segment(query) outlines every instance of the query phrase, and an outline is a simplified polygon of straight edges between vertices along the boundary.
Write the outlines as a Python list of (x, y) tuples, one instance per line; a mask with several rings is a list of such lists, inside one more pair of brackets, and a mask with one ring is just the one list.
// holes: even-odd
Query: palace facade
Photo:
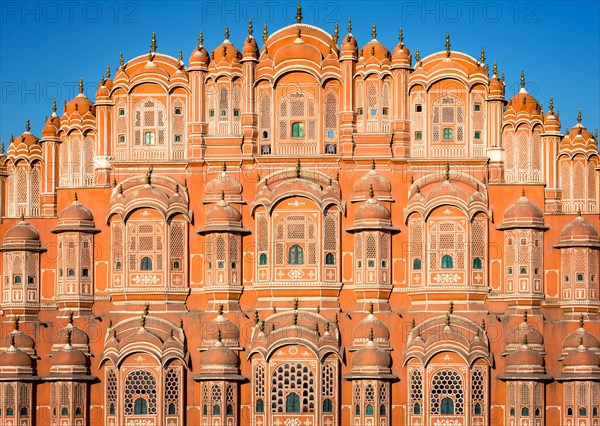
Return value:
[(330, 33), (302, 22), (300, 9), (295, 24), (269, 34), (265, 25), (260, 49), (250, 24), (243, 47), (238, 50), (228, 38), (209, 53), (201, 37), (187, 62), (158, 52), (154, 35), (149, 53), (121, 62), (113, 77), (109, 66), (92, 102), (82, 91), (49, 116), (40, 138), (28, 128), (0, 152), (1, 240), (0, 424), (8, 426), (66, 425), (257, 425), (437, 425), (600, 425), (599, 164), (597, 137), (584, 127), (580, 113), (575, 127), (563, 130), (551, 100), (547, 110), (527, 91), (524, 74), (519, 92), (507, 100), (504, 80), (495, 64), (490, 74), (483, 50), (479, 59), (451, 49), (449, 36), (443, 51), (413, 58), (400, 33), (398, 46), (385, 48), (372, 29), (372, 39), (360, 47), (348, 22), (347, 34)]

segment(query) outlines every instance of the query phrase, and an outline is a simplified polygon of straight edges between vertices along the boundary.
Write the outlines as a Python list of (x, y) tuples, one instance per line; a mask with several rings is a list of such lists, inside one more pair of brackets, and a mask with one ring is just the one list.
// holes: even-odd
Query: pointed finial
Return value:
[(595, 140), (598, 141), (598, 128), (596, 128), (593, 134)]
[(253, 35), (253, 24), (252, 19), (249, 19), (248, 22), (248, 33), (249, 37), (252, 37)]
[(411, 324), (411, 329), (414, 329), (416, 326), (416, 322), (414, 318), (413, 317)]
[(13, 321), (14, 330), (16, 331), (20, 331), (19, 330), (20, 317), (17, 315), (18, 316), (14, 316)]
[(328, 333), (330, 329), (330, 324), (328, 320), (325, 325), (325, 332)]
[(582, 313), (580, 316), (579, 323), (579, 327), (582, 328), (584, 327), (584, 316)]
[(21, 213), (20, 217), (20, 221), (23, 222), (25, 219), (24, 213)]
[(302, 21), (302, 10), (300, 2), (298, 2), (297, 9), (296, 17), (296, 21), (299, 25)]
[(73, 311), (69, 311), (68, 316), (67, 314), (68, 323), (72, 325), (73, 323)]
[(254, 323), (257, 324), (259, 322), (260, 318), (259, 319), (259, 314), (258, 310), (255, 309), (254, 314)]
[(582, 109), (580, 108), (579, 107), (577, 119), (578, 124), (581, 124), (582, 118)]
[(374, 332), (372, 327), (370, 330), (369, 337), (369, 341), (371, 341), (371, 343), (374, 339)]
[(67, 329), (67, 340), (66, 344), (70, 346), (72, 342), (72, 329), (68, 328), (70, 329)]
[(553, 101), (553, 97), (550, 97), (549, 106), (549, 112), (552, 114), (554, 114), (554, 108)]
[(485, 59), (486, 60), (484, 47), (482, 47), (481, 50), (480, 62), (483, 63), (485, 63)]
[(498, 62), (494, 61), (493, 70), (493, 75), (497, 78), (498, 76), (498, 72), (497, 63)]
[(259, 324), (260, 331), (264, 333), (265, 325), (265, 321), (263, 320), (261, 320)]
[(217, 331), (217, 340), (219, 343), (222, 342), (222, 332), (220, 328)]
[(369, 314), (373, 314), (374, 310), (374, 306), (373, 302), (370, 302), (369, 309)]
[(523, 316), (523, 322), (526, 323), (528, 322), (528, 313), (525, 309)]
[(501, 80), (504, 84), (505, 80), (505, 75), (503, 71), (502, 73)]
[(267, 25), (268, 24), (264, 23), (263, 28), (263, 41), (265, 44), (268, 38), (268, 32)]
[(181, 64), (183, 64), (183, 56), (182, 49), (179, 49), (178, 63)]
[(57, 108), (57, 104), (56, 99), (54, 99), (53, 104), (52, 110), (54, 114), (55, 112), (56, 114)]
[(151, 185), (151, 168), (149, 168), (148, 171), (145, 176), (145, 182), (147, 185)]
[(26, 123), (25, 128), (26, 132), (30, 132), (30, 119), (28, 119), (30, 118), (26, 119)]
[(74, 193), (74, 202), (77, 202), (78, 200), (78, 196), (76, 190)]
[(218, 315), (223, 315), (223, 310), (224, 306), (223, 304), (219, 304), (218, 311)]
[(119, 184), (118, 189), (119, 194), (121, 194), (122, 196), (123, 192), (123, 188), (121, 184), (120, 186)]
[(110, 79), (111, 75), (111, 69), (110, 65), (111, 64), (107, 65), (106, 74), (106, 78), (109, 79)]
[(349, 35), (352, 33), (352, 27), (351, 18), (349, 17), (347, 21), (347, 31)]
[(298, 312), (296, 311), (294, 311), (293, 316), (293, 325), (297, 325), (298, 319)]
[(9, 336), (9, 345), (10, 347), (14, 347), (15, 343), (15, 335), (12, 333), (10, 333)]
[(415, 56), (415, 60), (418, 65), (422, 65), (421, 64), (420, 50), (416, 48)]
[(82, 94), (83, 94), (84, 88), (83, 81), (82, 77), (80, 77), (79, 84), (79, 93)]
[(153, 31), (151, 38), (151, 52), (154, 53), (157, 51), (157, 45), (156, 36), (154, 32)]
[(448, 311), (449, 314), (453, 314), (454, 308), (454, 302), (452, 301), (450, 301)]
[(334, 27), (333, 42), (337, 45), (339, 37), (339, 24), (337, 21)]
[(297, 29), (297, 38), (301, 38), (302, 32), (301, 33), (301, 29), (299, 26)]
[(520, 87), (523, 89), (525, 89), (525, 77), (524, 70), (522, 70), (520, 80)]
[(297, 297), (293, 299), (293, 308), (294, 310), (298, 310), (298, 307), (299, 301)]
[(143, 314), (146, 315), (148, 315), (149, 311), (149, 302), (146, 302), (144, 306)]
[(0, 155), (4, 155), (5, 151), (5, 146), (4, 142), (1, 142), (0, 145)]
[(445, 168), (445, 180), (448, 181), (449, 181), (450, 169), (449, 163), (447, 162), (446, 161)]
[(334, 316), (334, 322), (337, 324), (335, 325), (339, 324), (339, 318), (337, 313), (335, 313)]
[(374, 158), (372, 158), (371, 166), (371, 170), (375, 170), (376, 165), (375, 162)]
[(404, 41), (403, 33), (403, 29), (401, 26), (399, 29), (399, 33), (398, 38), (400, 47), (402, 47), (404, 46), (403, 39)]
[(522, 187), (521, 196), (521, 197), (525, 197), (525, 191), (524, 187)]
[(296, 167), (296, 177), (299, 178), (300, 178), (301, 174), (301, 165), (299, 157), (297, 160)]
[(484, 332), (485, 334), (486, 329), (486, 325), (485, 318), (483, 318), (481, 324), (481, 328)]
[(140, 319), (140, 327), (143, 328), (145, 327), (146, 323), (146, 315), (142, 315)]
[(122, 51), (120, 51), (119, 56), (119, 60), (120, 68), (124, 70), (125, 64)]
[(225, 40), (229, 40), (230, 35), (229, 28), (230, 27), (226, 26), (224, 36), (225, 36)]
[(445, 46), (446, 52), (447, 57), (449, 57), (451, 53), (451, 49), (450, 51), (451, 46), (450, 41), (450, 36), (448, 32), (446, 35), (446, 42)]
[(446, 318), (446, 326), (450, 326), (451, 322), (451, 318), (450, 313), (447, 313)]
[(225, 194), (223, 190), (221, 192), (221, 198), (219, 199), (224, 200), (225, 200)]
[(372, 28), (371, 35), (372, 39), (376, 39), (377, 36), (376, 25), (375, 23), (372, 24)]
[(369, 193), (369, 198), (372, 199), (374, 198), (374, 192), (372, 184), (370, 184)]
[(581, 217), (581, 210), (582, 209), (578, 208), (577, 215), (579, 217)]

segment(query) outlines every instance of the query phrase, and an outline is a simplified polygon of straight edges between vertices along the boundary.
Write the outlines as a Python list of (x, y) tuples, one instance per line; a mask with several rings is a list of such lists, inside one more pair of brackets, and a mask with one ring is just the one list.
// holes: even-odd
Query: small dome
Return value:
[(207, 183), (205, 187), (206, 193), (217, 197), (224, 193), (227, 199), (233, 198), (238, 199), (242, 191), (242, 186), (238, 180), (228, 175), (226, 170), (226, 166), (224, 164), (223, 167), (222, 172), (216, 177)]
[(391, 216), (389, 209), (379, 202), (373, 198), (370, 198), (356, 210), (355, 216), (355, 220), (385, 220), (389, 221)]
[(89, 112), (93, 115), (95, 115), (95, 108), (93, 102), (85, 96), (84, 91), (83, 82), (80, 78), (79, 85), (79, 94), (65, 105), (65, 113), (70, 116), (72, 113), (77, 112), (82, 116)]
[(544, 222), (544, 216), (541, 208), (527, 198), (523, 189), (522, 195), (519, 199), (508, 207), (504, 212), (504, 216), (502, 225), (496, 229), (528, 228), (529, 229), (546, 229)]
[(15, 347), (21, 350), (29, 350), (27, 351), (33, 350), (35, 345), (35, 341), (27, 334), (18, 330), (14, 330), (7, 335), (3, 340), (3, 346), (9, 346), (12, 338), (14, 343), (13, 343)]
[(189, 62), (189, 68), (196, 67), (205, 67), (209, 64), (210, 60), (210, 56), (206, 49), (203, 46), (203, 34), (201, 31), (200, 33), (197, 47), (193, 51), (190, 57)]
[(356, 58), (358, 51), (357, 41), (352, 34), (348, 34), (348, 35), (344, 37), (342, 43), (341, 48), (341, 52), (340, 59)]
[(375, 195), (384, 196), (389, 196), (391, 189), (391, 183), (386, 177), (379, 175), (376, 171), (373, 163), (372, 169), (365, 175), (360, 178), (355, 182), (354, 189), (355, 194), (367, 195), (372, 187), (373, 191)]
[(497, 74), (494, 74), (490, 80), (489, 87), (490, 98), (491, 97), (498, 98), (504, 98), (505, 92), (505, 85), (503, 81), (499, 78)]
[(366, 61), (373, 57), (379, 61), (383, 61), (385, 59), (389, 59), (390, 55), (389, 49), (388, 49), (380, 42), (376, 38), (376, 28), (373, 24), (372, 31), (372, 39), (366, 44), (365, 44), (361, 50), (361, 55), (365, 62)]
[(593, 334), (589, 332), (580, 326), (580, 327), (571, 333), (564, 339), (563, 344), (563, 354), (567, 353), (576, 348), (582, 344), (587, 348), (598, 350), (600, 350), (600, 342), (598, 338)]
[(58, 216), (58, 220), (69, 220), (90, 221), (94, 221), (93, 213), (86, 207), (80, 203), (75, 199), (72, 204), (67, 207), (60, 212)]
[(241, 56), (240, 53), (230, 41), (229, 38), (229, 30), (226, 26), (225, 35), (225, 40), (213, 51), (214, 59), (214, 63), (218, 66), (220, 62), (224, 61), (229, 63), (238, 62)]
[[(33, 145), (37, 144), (39, 141), (39, 139), (27, 130), (27, 131), (15, 138), (12, 143), (12, 146), (17, 147), (22, 144), (29, 148)], [(29, 125), (28, 123), (27, 125), (27, 129), (29, 129)], [(29, 123), (29, 119), (28, 122)]]
[(560, 133), (561, 127), (560, 120), (556, 114), (554, 114), (553, 107), (553, 101), (551, 97), (550, 102), (550, 107), (549, 111), (545, 114), (544, 119), (544, 130), (547, 132), (555, 132)]
[(210, 221), (217, 221), (240, 222), (242, 218), (241, 213), (237, 209), (233, 207), (226, 201), (222, 199), (208, 210), (206, 217), (207, 222)]
[(568, 244), (585, 246), (586, 245), (600, 245), (600, 240), (598, 232), (594, 225), (581, 216), (579, 215), (573, 220), (567, 223), (561, 230), (560, 245)]
[(42, 132), (42, 138), (45, 139), (52, 138), (56, 137), (58, 132), (60, 128), (60, 119), (56, 113), (56, 102), (54, 102), (54, 110), (52, 114), (46, 121), (45, 126)]
[(218, 368), (223, 369), (237, 369), (239, 362), (239, 358), (232, 350), (225, 346), (223, 344), (219, 339), (213, 346), (206, 351), (202, 353), (201, 360), (202, 369)]
[(371, 340), (370, 340), (352, 356), (352, 369), (363, 369), (368, 368), (381, 369), (389, 369), (391, 365), (391, 358), (388, 352), (378, 346)]
[(22, 220), (8, 230), (5, 235), (4, 240), (5, 244), (9, 243), (11, 240), (26, 241), (30, 241), (34, 242), (39, 241), (40, 237), (38, 231), (32, 226), (27, 222)]
[(57, 342), (63, 342), (67, 340), (69, 332), (71, 333), (70, 339), (73, 346), (87, 346), (89, 343), (89, 336), (81, 329), (70, 324), (65, 327), (59, 330), (57, 334)]
[(52, 366), (86, 367), (87, 361), (85, 356), (80, 350), (73, 348), (70, 344), (66, 344), (64, 348), (54, 353), (52, 357)]
[(541, 120), (541, 106), (535, 98), (526, 91), (525, 86), (525, 78), (522, 72), (521, 79), (521, 88), (519, 92), (509, 100), (504, 115), (505, 119), (513, 118), (513, 119), (521, 115), (524, 115), (529, 118), (537, 114)]
[(14, 346), (10, 346), (5, 352), (0, 353), (0, 369), (4, 367), (9, 367), (32, 368), (32, 358), (24, 352)]
[(537, 330), (529, 324), (528, 320), (525, 320), (519, 324), (519, 326), (512, 330), (509, 335), (507, 341), (507, 345), (521, 345), (525, 338), (529, 345), (543, 345), (544, 341), (542, 334)]
[(399, 35), (399, 43), (394, 49), (392, 53), (392, 64), (394, 68), (401, 67), (410, 67), (412, 63), (412, 57), (411, 53), (403, 41), (403, 33), (401, 27)]
[(323, 59), (323, 55), (319, 49), (303, 40), (300, 32), (300, 36), (296, 38), (293, 42), (284, 46), (277, 51), (274, 56), (274, 63), (277, 65), (287, 61), (295, 61), (300, 60), (320, 65)]
[(206, 331), (203, 335), (203, 341), (213, 341), (218, 339), (218, 335), (221, 334), (221, 341), (225, 343), (229, 346), (238, 345), (239, 335), (239, 331), (238, 326), (220, 312), (219, 314), (214, 320), (207, 324)]
[(507, 356), (507, 366), (519, 366), (523, 367), (527, 366), (536, 367), (543, 367), (544, 363), (543, 357), (536, 351), (532, 349), (526, 344), (519, 349), (513, 352)]
[(596, 367), (600, 366), (600, 357), (582, 344), (577, 347), (577, 349), (572, 351), (564, 358), (563, 363), (564, 367)]
[(249, 34), (246, 38), (244, 44), (242, 52), (242, 59), (257, 59), (259, 55), (259, 51), (258, 46), (256, 40), (252, 35), (252, 30), (251, 23), (250, 21), (249, 28)]
[(389, 342), (390, 334), (388, 327), (372, 313), (369, 313), (366, 317), (357, 324), (353, 332), (353, 339), (356, 341), (360, 341), (365, 342), (369, 340), (372, 334), (374, 341), (378, 342), (382, 341)]

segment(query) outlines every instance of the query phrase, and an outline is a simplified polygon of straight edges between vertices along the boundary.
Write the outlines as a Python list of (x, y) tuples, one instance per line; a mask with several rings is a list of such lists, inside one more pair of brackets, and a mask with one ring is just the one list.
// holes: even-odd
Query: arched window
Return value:
[(14, 284), (22, 284), (22, 277), (19, 275), (15, 275), (13, 281)]
[[(75, 415), (78, 416), (80, 416), (82, 412), (81, 408), (79, 407), (77, 407), (75, 411)], [(20, 410), (23, 411), (23, 410), (24, 409)]]
[(113, 403), (111, 403), (109, 407), (109, 414), (114, 415), (115, 413), (115, 404)]
[(213, 415), (219, 415), (221, 414), (221, 410), (220, 405), (214, 405), (213, 408)]
[(441, 268), (444, 269), (452, 269), (453, 267), (453, 260), (452, 256), (448, 255), (444, 255), (441, 260)]
[(145, 133), (144, 131), (144, 145), (153, 145), (154, 143), (154, 133), (150, 131), (146, 131)]
[(523, 407), (521, 410), (521, 416), (529, 416), (529, 408), (527, 407)]
[(267, 254), (265, 253), (261, 253), (259, 257), (259, 265), (267, 265)]
[(68, 416), (69, 414), (69, 409), (66, 407), (62, 407), (61, 412), (61, 416)]
[(6, 415), (9, 416), (13, 416), (14, 414), (14, 409), (11, 407), (10, 407), (6, 409)]
[(264, 400), (262, 399), (258, 399), (256, 402), (256, 412), (259, 413), (264, 413)]
[(289, 248), (288, 257), (288, 264), (293, 265), (303, 265), (304, 263), (304, 256), (303, 249), (300, 245), (296, 244), (294, 244)]
[(140, 270), (145, 271), (151, 271), (152, 269), (152, 262), (151, 258), (147, 257), (143, 257), (145, 258), (142, 258), (141, 263)]
[(421, 414), (421, 407), (420, 403), (415, 403), (413, 406), (413, 413), (419, 415), (417, 414)]
[(323, 401), (323, 412), (325, 413), (329, 413), (333, 412), (333, 404), (331, 400), (331, 399), (328, 398)]
[(473, 269), (482, 269), (482, 262), (481, 258), (475, 258), (473, 261)]
[(385, 405), (381, 404), (383, 405), (380, 405), (379, 412), (380, 415), (386, 415), (386, 409)]
[(357, 404), (355, 408), (355, 415), (360, 415), (360, 405)]
[(226, 407), (226, 415), (233, 415), (234, 413), (233, 409), (233, 405), (232, 404), (228, 404)]
[(292, 137), (295, 138), (304, 138), (304, 123), (300, 122), (295, 122), (293, 123), (292, 124)]
[(170, 403), (168, 407), (168, 413), (169, 415), (173, 415), (176, 414), (176, 407), (174, 403)]
[(444, 415), (453, 415), (454, 413), (454, 402), (450, 397), (446, 397), (442, 399), (441, 404), (441, 414)]
[(481, 405), (482, 404), (476, 403), (474, 407), (474, 414), (476, 415), (480, 415), (482, 414), (482, 410)]
[[(22, 407), (20, 410), (20, 415), (23, 416), (27, 416), (28, 414), (28, 409), (26, 407)], [(581, 412), (581, 409), (580, 410)]]
[(75, 269), (71, 269), (73, 268), (69, 269), (68, 270), (68, 276), (71, 277), (75, 277), (76, 273), (75, 275)]
[(300, 411), (300, 399), (298, 394), (294, 392), (292, 392), (287, 394), (286, 399), (286, 413), (299, 413)]
[(365, 408), (365, 415), (374, 415), (374, 409), (372, 404), (367, 404)]
[(140, 397), (139, 397), (135, 400), (134, 405), (134, 415), (146, 415), (148, 410), (147, 403), (147, 402), (144, 398)]
[[(580, 407), (579, 410), (579, 415), (582, 416), (587, 416), (587, 409), (584, 407)], [(539, 414), (537, 414), (537, 409), (536, 411), (536, 416), (539, 416)]]
[(334, 265), (335, 263), (335, 261), (333, 253), (327, 253), (326, 256), (325, 261), (326, 265)]
[(421, 270), (422, 266), (422, 264), (421, 259), (417, 259), (419, 258), (415, 259), (414, 258), (413, 265), (413, 270)]

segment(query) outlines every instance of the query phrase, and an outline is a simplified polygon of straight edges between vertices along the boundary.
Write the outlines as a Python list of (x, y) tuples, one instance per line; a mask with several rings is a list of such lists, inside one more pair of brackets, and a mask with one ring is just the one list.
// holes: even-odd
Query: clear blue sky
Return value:
[[(255, 35), (262, 45), (262, 26), (266, 21), (270, 33), (294, 21), (297, 2), (276, 0), (262, 2), (186, 1), (64, 1), (30, 2), (0, 0), (0, 140), (8, 143), (10, 134), (22, 134), (26, 118), (31, 117), (32, 132), (40, 137), (44, 116), (51, 113), (52, 100), (57, 97), (60, 113), (64, 98), (69, 99), (76, 95), (78, 78), (83, 76), (88, 97), (94, 98), (97, 83), (109, 63), (114, 73), (120, 49), (126, 60), (148, 52), (152, 30), (156, 32), (159, 52), (177, 57), (179, 49), (183, 49), (185, 63), (196, 44), (199, 31), (203, 29), (206, 49), (212, 50), (223, 41), (224, 26), (229, 24), (232, 42), (240, 49), (247, 32), (247, 18), (254, 19)], [(347, 18), (352, 17), (353, 32), (361, 46), (369, 41), (372, 22), (377, 23), (378, 39), (391, 50), (396, 45), (399, 26), (404, 28), (405, 42), (413, 54), (418, 47), (422, 57), (444, 49), (445, 33), (450, 31), (452, 48), (479, 58), (481, 47), (485, 47), (488, 64), (497, 59), (500, 71), (506, 72), (507, 99), (518, 90), (520, 71), (525, 70), (528, 89), (547, 110), (549, 97), (553, 96), (564, 128), (576, 124), (577, 108), (583, 108), (583, 124), (592, 131), (600, 124), (600, 32), (600, 1), (508, 1), (463, 0), (445, 2), (401, 1), (378, 2), (358, 1), (302, 1), (304, 21), (332, 32), (336, 21), (340, 22), (340, 36), (345, 35)]]

